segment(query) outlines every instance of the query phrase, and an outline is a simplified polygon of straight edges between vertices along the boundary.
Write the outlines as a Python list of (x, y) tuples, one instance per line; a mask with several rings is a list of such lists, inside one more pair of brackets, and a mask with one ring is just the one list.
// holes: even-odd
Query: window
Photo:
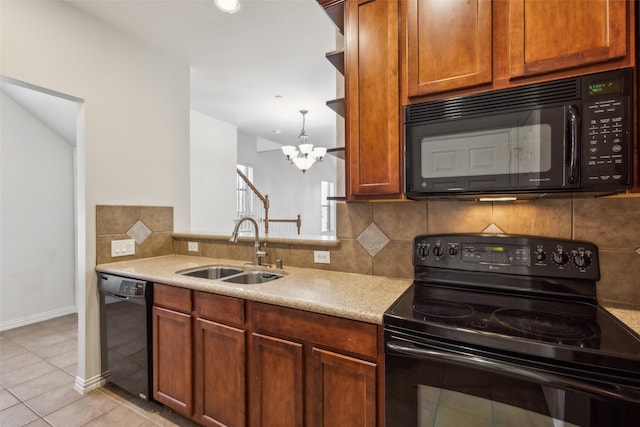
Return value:
[[(237, 173), (237, 199), (236, 218), (247, 216), (255, 217), (256, 215), (253, 193), (249, 186), (241, 176)], [(250, 166), (238, 164), (237, 168), (243, 175), (247, 177), (250, 182), (253, 182), (253, 168)]]
[(335, 231), (335, 200), (330, 200), (329, 197), (335, 197), (335, 183), (328, 181), (321, 181), (321, 233), (327, 233)]

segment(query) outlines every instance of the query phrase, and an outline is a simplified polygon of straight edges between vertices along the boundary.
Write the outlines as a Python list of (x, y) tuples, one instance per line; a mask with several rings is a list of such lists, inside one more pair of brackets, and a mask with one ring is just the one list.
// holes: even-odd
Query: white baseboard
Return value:
[(66, 315), (71, 314), (77, 313), (77, 306), (71, 306), (59, 309), (58, 309), (43, 313), (36, 314), (17, 319), (7, 321), (0, 323), (0, 332), (20, 327)]
[(74, 389), (81, 393), (85, 394), (91, 391), (99, 388), (103, 386), (109, 382), (111, 377), (111, 371), (107, 370), (101, 374), (85, 380), (85, 379), (76, 376), (74, 384)]

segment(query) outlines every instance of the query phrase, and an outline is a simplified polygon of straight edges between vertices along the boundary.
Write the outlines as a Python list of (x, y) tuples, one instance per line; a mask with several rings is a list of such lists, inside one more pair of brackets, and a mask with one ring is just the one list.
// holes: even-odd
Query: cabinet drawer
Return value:
[(377, 326), (373, 324), (299, 310), (259, 303), (249, 302), (251, 306), (251, 319), (254, 332), (287, 338), (298, 341), (312, 343), (316, 345), (331, 348), (374, 359), (377, 357)]
[(191, 294), (191, 290), (189, 289), (159, 284), (155, 283), (154, 286), (154, 305), (170, 309), (184, 313), (191, 313), (192, 309)]
[(244, 309), (244, 300), (236, 298), (197, 291), (194, 291), (194, 297), (195, 311), (198, 316), (220, 323), (244, 329), (245, 320)]

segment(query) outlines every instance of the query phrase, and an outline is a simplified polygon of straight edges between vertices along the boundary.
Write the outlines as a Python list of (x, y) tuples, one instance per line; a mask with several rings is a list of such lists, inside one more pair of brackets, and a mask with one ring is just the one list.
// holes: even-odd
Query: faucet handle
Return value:
[(260, 250), (260, 245), (258, 245), (258, 247), (256, 251), (256, 255), (260, 258), (263, 258), (267, 256), (267, 242), (263, 243), (264, 249), (262, 250)]

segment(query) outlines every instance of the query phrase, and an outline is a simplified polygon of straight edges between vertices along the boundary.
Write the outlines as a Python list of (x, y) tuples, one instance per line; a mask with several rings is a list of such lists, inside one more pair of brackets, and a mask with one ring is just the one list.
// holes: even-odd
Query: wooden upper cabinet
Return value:
[(406, 9), (403, 14), (406, 18), (406, 35), (407, 39), (406, 52), (407, 93), (409, 97), (425, 95), (491, 83), (492, 79), (492, 0), (408, 0), (402, 4)]
[(628, 42), (627, 37), (632, 38), (627, 24), (632, 2), (621, 0), (553, 0), (512, 0), (508, 2), (509, 48), (510, 78), (540, 74), (552, 71), (574, 68), (621, 58), (628, 54)]
[(347, 200), (354, 200), (374, 196), (399, 197), (401, 190), (401, 160), (399, 78), (399, 5), (398, 0), (347, 0), (345, 6), (345, 42), (346, 134)]

